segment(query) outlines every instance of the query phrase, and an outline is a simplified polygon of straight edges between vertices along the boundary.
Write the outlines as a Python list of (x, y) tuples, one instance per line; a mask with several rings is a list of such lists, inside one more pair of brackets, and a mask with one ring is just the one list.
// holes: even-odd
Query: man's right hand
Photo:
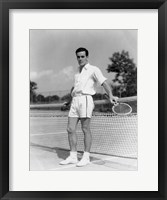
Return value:
[(63, 111), (69, 110), (70, 106), (70, 102), (64, 102), (61, 108), (62, 112)]

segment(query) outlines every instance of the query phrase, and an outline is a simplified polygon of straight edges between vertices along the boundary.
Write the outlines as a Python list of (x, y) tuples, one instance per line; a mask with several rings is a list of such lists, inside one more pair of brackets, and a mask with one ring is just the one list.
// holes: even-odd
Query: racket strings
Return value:
[(130, 114), (132, 110), (131, 106), (127, 105), (129, 104), (124, 103), (120, 103), (113, 106), (113, 112), (117, 114)]

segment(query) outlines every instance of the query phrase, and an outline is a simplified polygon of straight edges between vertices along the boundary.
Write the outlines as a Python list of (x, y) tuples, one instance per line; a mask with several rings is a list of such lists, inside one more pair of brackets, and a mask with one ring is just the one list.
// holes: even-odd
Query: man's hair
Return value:
[(83, 50), (86, 54), (87, 57), (89, 54), (88, 50), (85, 48), (81, 47), (77, 49), (75, 53), (77, 54), (79, 52), (83, 52)]

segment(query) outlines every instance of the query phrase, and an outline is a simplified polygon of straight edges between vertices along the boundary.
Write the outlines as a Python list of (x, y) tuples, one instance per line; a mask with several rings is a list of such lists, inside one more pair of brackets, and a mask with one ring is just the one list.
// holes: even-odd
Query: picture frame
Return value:
[[(0, 7), (1, 18), (0, 19), (0, 36), (1, 46), (0, 59), (1, 63), (0, 72), (0, 87), (1, 85), (0, 94), (1, 98), (0, 103), (1, 112), (0, 113), (0, 148), (0, 195), (1, 199), (62, 199), (66, 198), (73, 199), (106, 199), (104, 198), (113, 199), (122, 199), (126, 198), (141, 199), (147, 198), (156, 199), (167, 199), (167, 193), (165, 189), (167, 185), (167, 176), (165, 167), (167, 161), (166, 157), (167, 153), (167, 149), (165, 146), (167, 142), (166, 137), (166, 114), (167, 110), (166, 104), (167, 100), (166, 83), (166, 56), (165, 58), (166, 52), (167, 31), (166, 26), (167, 15), (166, 11), (167, 7), (167, 2), (164, 0), (159, 1), (157, 0), (142, 0), (144, 1), (137, 0), (133, 1), (123, 0), (116, 1), (112, 0), (94, 0), (86, 1), (82, 0), (78, 1), (72, 0), (66, 0), (62, 1), (54, 0), (46, 1), (48, 0), (1, 0)], [(9, 191), (9, 136), (10, 126), (9, 128), (10, 117), (9, 100), (10, 96), (9, 91), (9, 50), (9, 9), (158, 9), (158, 80), (158, 132), (158, 187), (159, 187), (158, 191), (140, 191), (142, 192), (135, 191), (120, 192), (114, 191), (115, 192), (105, 191), (62, 191), (13, 191)]]

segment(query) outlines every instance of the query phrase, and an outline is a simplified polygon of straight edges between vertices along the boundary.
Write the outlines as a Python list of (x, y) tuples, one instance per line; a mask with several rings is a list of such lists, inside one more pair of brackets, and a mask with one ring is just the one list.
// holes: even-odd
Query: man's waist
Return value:
[(86, 96), (93, 96), (91, 94), (81, 93), (76, 93), (71, 96), (73, 97)]

